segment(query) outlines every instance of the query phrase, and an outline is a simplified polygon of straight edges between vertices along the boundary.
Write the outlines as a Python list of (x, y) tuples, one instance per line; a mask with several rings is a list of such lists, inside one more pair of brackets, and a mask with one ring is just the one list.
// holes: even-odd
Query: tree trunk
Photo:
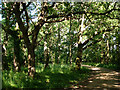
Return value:
[(70, 64), (72, 64), (72, 45), (70, 45), (69, 55), (70, 59)]
[(15, 69), (15, 71), (20, 71), (21, 66), (21, 62), (20, 64), (21, 61), (20, 56), (20, 44), (19, 46), (20, 42), (20, 41), (18, 37), (16, 36), (14, 36), (14, 62), (13, 60), (14, 64), (13, 62)]
[(3, 45), (2, 43), (2, 61), (3, 59), (2, 64), (3, 68), (2, 66), (3, 70), (5, 69), (8, 70), (8, 66), (7, 53), (6, 46), (7, 48), (8, 37), (7, 33), (5, 33)]
[(44, 55), (45, 67), (43, 68), (47, 68), (49, 63), (49, 55), (48, 48), (47, 43), (48, 45), (47, 38), (47, 34), (45, 35), (44, 48)]
[(58, 52), (57, 50), (58, 54), (58, 59), (57, 64), (59, 64), (60, 60), (60, 27), (58, 30)]
[(78, 44), (78, 48), (76, 61), (76, 66), (77, 70), (80, 70), (81, 66), (82, 58), (82, 44)]
[(70, 23), (69, 36), (70, 41), (69, 50), (69, 59), (71, 65), (72, 63), (72, 43), (71, 30), (72, 25), (71, 20), (71, 15), (70, 18)]
[(29, 47), (28, 50), (28, 75), (32, 77), (34, 77), (35, 73), (35, 58), (34, 47)]
[(117, 64), (120, 65), (120, 31), (118, 31), (118, 39), (116, 40), (118, 40), (116, 45), (117, 49)]
[(55, 63), (58, 63), (58, 46), (56, 44), (55, 56)]
[(107, 57), (106, 62), (108, 65), (109, 62), (109, 58), (110, 60), (109, 55), (110, 57), (109, 52), (109, 40), (107, 40)]
[[(77, 70), (80, 70), (81, 67), (82, 57), (83, 46), (82, 41), (82, 36), (84, 28), (84, 15), (83, 13), (81, 25), (79, 28), (79, 33), (80, 31), (78, 39), (79, 40), (78, 43), (78, 48), (76, 62), (76, 66)], [(81, 27), (81, 28), (80, 29), (80, 27)]]

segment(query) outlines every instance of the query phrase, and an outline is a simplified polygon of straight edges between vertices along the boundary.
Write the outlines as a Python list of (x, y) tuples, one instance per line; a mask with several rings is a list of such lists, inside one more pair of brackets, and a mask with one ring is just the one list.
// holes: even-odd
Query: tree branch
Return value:
[(61, 19), (55, 20), (51, 21), (53, 20), (49, 21), (45, 21), (45, 23), (50, 23), (61, 22), (65, 20), (65, 18), (63, 18)]
[[(100, 35), (101, 32), (96, 33), (98, 34), (94, 34), (92, 38), (90, 38), (83, 43), (83, 47), (84, 46), (90, 41), (94, 39), (93, 38), (99, 35)], [(102, 33), (109, 31), (113, 31), (115, 27), (120, 27), (118, 26), (113, 26), (113, 29), (103, 30)], [(90, 46), (100, 41), (98, 40), (96, 41), (94, 41), (96, 42), (92, 44), (91, 42), (91, 44), (86, 46), (84, 49), (85, 49)], [(100, 40), (101, 42), (101, 39)]]
[(97, 44), (96, 43), (101, 41), (102, 39), (103, 38), (100, 39), (95, 41), (91, 43), (82, 49), (84, 50), (89, 47), (93, 45), (93, 44)]
[(27, 7), (32, 3), (30, 2), (28, 2), (27, 6), (26, 4), (22, 2), (23, 8), (20, 12), (20, 13), (24, 13), (22, 12), (25, 11)]
[(67, 14), (60, 14), (56, 15), (54, 14), (50, 16), (46, 17), (47, 19), (56, 18), (63, 17), (67, 17), (71, 15), (71, 14), (75, 15), (76, 14), (87, 14), (87, 13), (95, 15), (104, 15), (108, 14), (113, 11), (115, 10), (120, 11), (120, 9), (112, 9), (103, 13), (95, 12), (87, 12), (83, 11), (75, 12), (71, 13), (71, 12)]
[[(93, 38), (101, 34), (101, 30), (99, 33), (98, 31), (96, 35), (95, 33), (92, 38), (87, 39), (83, 44), (83, 46), (87, 44), (90, 40), (93, 40)], [(114, 30), (115, 27), (120, 27), (118, 26), (113, 26), (113, 29), (103, 30), (102, 33)]]

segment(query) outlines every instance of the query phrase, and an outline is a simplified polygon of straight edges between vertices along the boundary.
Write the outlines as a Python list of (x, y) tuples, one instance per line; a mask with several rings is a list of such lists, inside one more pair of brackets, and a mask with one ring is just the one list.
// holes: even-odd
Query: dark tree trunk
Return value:
[(35, 73), (35, 58), (34, 47), (29, 46), (28, 51), (28, 75), (32, 77), (34, 77)]
[(55, 63), (58, 63), (58, 50), (56, 49), (58, 49), (56, 45), (55, 56)]
[(20, 56), (20, 50), (21, 52), (20, 47), (20, 41), (17, 35), (18, 34), (15, 34), (14, 39), (14, 62), (13, 60), (14, 64), (13, 62), (15, 69), (15, 71), (20, 71), (21, 65), (22, 60)]

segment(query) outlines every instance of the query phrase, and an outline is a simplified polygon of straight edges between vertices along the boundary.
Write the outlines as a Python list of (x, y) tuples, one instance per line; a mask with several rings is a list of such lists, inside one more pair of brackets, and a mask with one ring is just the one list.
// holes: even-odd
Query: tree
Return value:
[[(81, 26), (79, 25), (78, 41), (81, 41), (79, 42), (78, 43), (78, 52), (76, 60), (78, 61), (77, 65), (79, 70), (80, 68), (80, 63), (82, 60), (82, 51), (89, 47), (90, 46), (102, 40), (102, 38), (97, 36), (104, 34), (103, 33), (107, 31), (111, 31), (113, 29), (117, 29), (116, 25), (114, 25), (114, 24), (108, 27), (106, 27), (106, 24), (108, 24), (109, 20), (108, 21), (107, 19), (110, 18), (119, 18), (118, 15), (118, 11), (120, 11), (120, 10), (117, 6), (117, 3), (109, 4), (111, 3), (101, 3), (103, 2), (97, 3), (92, 3), (90, 2), (86, 3), (82, 2), (76, 3), (70, 3), (66, 2), (62, 3), (54, 3), (56, 2), (50, 3), (45, 2), (41, 3), (34, 3), (28, 2), (30, 3), (25, 3), (21, 2), (21, 3), (16, 2), (9, 4), (12, 5), (8, 8), (9, 7), (5, 7), (5, 9), (10, 10), (10, 11), (13, 16), (12, 16), (18, 24), (19, 28), (19, 30), (22, 34), (19, 36), (23, 38), (25, 45), (28, 51), (28, 74), (33, 77), (34, 77), (35, 73), (35, 49), (37, 46), (37, 41), (39, 32), (44, 25), (46, 23), (50, 23), (61, 22), (67, 20), (69, 20), (69, 16), (72, 16), (73, 19), (75, 19), (79, 18), (79, 22), (76, 24), (80, 24), (81, 22)], [(32, 13), (29, 11), (33, 11), (34, 10), (37, 12)], [(33, 18), (37, 18), (37, 20), (33, 21)], [(85, 29), (83, 32), (82, 30), (84, 27), (85, 24)], [(60, 36), (60, 32), (58, 32), (59, 35), (57, 36)], [(60, 50), (60, 46), (58, 50), (59, 52)], [(84, 40), (85, 40), (85, 42), (81, 42)], [(98, 23), (96, 26), (95, 23)], [(115, 17), (116, 12), (117, 14)], [(107, 21), (104, 20), (106, 19), (107, 20)], [(82, 19), (80, 18), (83, 17)], [(33, 26), (32, 28), (30, 27)], [(72, 11), (71, 9), (72, 7)]]

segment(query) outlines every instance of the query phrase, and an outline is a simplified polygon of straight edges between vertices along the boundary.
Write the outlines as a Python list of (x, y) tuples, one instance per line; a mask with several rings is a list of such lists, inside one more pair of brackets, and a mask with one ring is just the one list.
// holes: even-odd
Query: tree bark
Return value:
[(80, 70), (81, 66), (82, 58), (83, 47), (82, 40), (82, 36), (84, 28), (84, 13), (82, 17), (81, 28), (79, 28), (80, 36), (79, 34), (78, 41), (79, 39), (78, 44), (78, 48), (76, 62), (76, 66), (77, 70)]
[(34, 77), (35, 73), (35, 58), (34, 47), (30, 46), (28, 49), (28, 75), (32, 77)]
[(47, 43), (48, 45), (47, 36), (49, 34), (45, 34), (44, 49), (44, 55), (45, 67), (44, 66), (45, 70), (49, 65), (49, 53)]
[(58, 59), (57, 64), (59, 64), (60, 60), (60, 27), (58, 30)]
[(110, 60), (109, 55), (110, 57), (109, 52), (109, 39), (108, 37), (107, 44), (107, 57), (106, 62), (108, 65), (109, 62), (109, 58)]
[(15, 34), (14, 39), (14, 62), (13, 60), (14, 64), (13, 62), (15, 69), (15, 71), (20, 71), (22, 69), (20, 69), (22, 64), (22, 62), (21, 64), (22, 60), (20, 56), (20, 41), (18, 36), (16, 35), (18, 34)]
[(83, 52), (82, 48), (82, 44), (78, 44), (78, 48), (76, 61), (76, 66), (77, 70), (80, 70), (81, 66), (82, 58), (82, 50)]
[(71, 65), (72, 63), (72, 44), (71, 31), (71, 25), (72, 27), (71, 19), (71, 15), (70, 17), (70, 23), (69, 36), (70, 41), (69, 50), (69, 59)]

